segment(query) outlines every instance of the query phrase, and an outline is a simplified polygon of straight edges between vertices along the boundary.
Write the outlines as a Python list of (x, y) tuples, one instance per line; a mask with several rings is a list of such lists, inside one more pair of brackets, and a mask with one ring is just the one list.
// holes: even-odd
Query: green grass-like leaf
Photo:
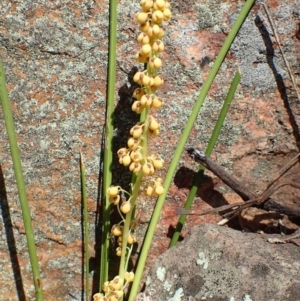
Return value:
[(21, 161), (16, 135), (11, 108), (10, 106), (3, 65), (0, 59), (0, 98), (7, 131), (13, 164), (21, 207), (26, 236), (28, 249), (32, 271), (33, 280), (35, 289), (36, 299), (38, 301), (44, 301), (43, 296), (42, 287), (38, 262), (35, 243), (34, 238), (34, 234), (31, 221), (30, 211), (27, 198), (26, 190), (22, 168)]
[(143, 271), (146, 260), (155, 230), (157, 224), (160, 216), (160, 213), (163, 207), (165, 199), (179, 160), (191, 130), (196, 119), (207, 94), (220, 67), (229, 49), (239, 30), (246, 18), (255, 0), (248, 0), (245, 4), (224, 43), (210, 72), (207, 79), (204, 83), (200, 93), (181, 137), (178, 143), (177, 148), (169, 167), (164, 183), (165, 192), (158, 198), (155, 209), (153, 213), (142, 248), (135, 274), (135, 277), (130, 291), (129, 301), (132, 301), (137, 294)]

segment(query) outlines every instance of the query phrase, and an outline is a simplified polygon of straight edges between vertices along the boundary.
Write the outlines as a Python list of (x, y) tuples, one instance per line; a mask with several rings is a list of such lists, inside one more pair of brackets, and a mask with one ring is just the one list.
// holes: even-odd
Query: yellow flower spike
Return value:
[(171, 18), (172, 14), (169, 8), (167, 8), (163, 10), (163, 14), (164, 16), (163, 20), (166, 21), (167, 21)]
[(154, 188), (153, 187), (149, 185), (148, 187), (147, 185), (146, 192), (147, 196), (152, 196), (154, 193)]
[(119, 225), (120, 224), (117, 224), (113, 225), (111, 230), (111, 234), (115, 236), (121, 236), (123, 232), (123, 226)]
[(148, 162), (149, 163), (145, 163), (142, 168), (144, 174), (146, 175), (150, 175), (154, 174), (154, 168), (152, 164)]
[(131, 172), (137, 173), (141, 170), (141, 166), (142, 167), (140, 163), (134, 162), (130, 164), (129, 169)]
[(116, 249), (116, 256), (120, 257), (122, 253), (122, 249), (123, 248), (119, 247), (117, 248)]
[(162, 107), (163, 106), (163, 102), (161, 98), (159, 97), (155, 97), (152, 102), (151, 106), (156, 109), (158, 109)]
[(158, 10), (157, 10), (153, 12), (152, 15), (152, 22), (156, 24), (158, 24), (162, 23), (163, 20), (165, 16), (164, 15), (162, 11)]
[(164, 193), (164, 189), (163, 186), (159, 185), (160, 186), (156, 186), (155, 189), (155, 193), (158, 195), (162, 195)]
[(138, 22), (139, 23), (142, 25), (146, 23), (148, 19), (148, 13), (142, 12), (138, 12), (136, 15), (136, 19)]
[(129, 233), (129, 234), (127, 238), (127, 243), (130, 245), (134, 244), (137, 240), (135, 235), (133, 233)]
[(140, 33), (137, 39), (138, 43), (142, 45), (147, 44), (151, 43), (150, 42), (150, 38), (148, 34), (143, 32), (141, 33)]
[(125, 281), (130, 282), (132, 282), (134, 279), (134, 273), (132, 272), (126, 272), (124, 277)]
[(133, 93), (133, 97), (139, 100), (140, 100), (143, 95), (145, 95), (145, 93), (143, 89), (141, 88), (136, 88)]
[(140, 143), (141, 143), (139, 139), (135, 139), (131, 137), (130, 139), (129, 137), (127, 144), (130, 150), (135, 150), (139, 147)]
[(128, 201), (124, 202), (123, 202), (120, 207), (121, 212), (125, 214), (129, 213), (131, 209), (131, 207), (132, 207), (130, 202)]
[(120, 290), (123, 286), (124, 280), (119, 276), (115, 276), (114, 279), (109, 282), (109, 288), (113, 290)]
[(111, 196), (115, 196), (119, 194), (119, 188), (121, 187), (117, 186), (110, 186), (107, 190), (107, 194), (109, 194)]
[(130, 155), (131, 158), (134, 163), (139, 163), (142, 159), (143, 157), (140, 151), (141, 150), (135, 150), (131, 152)]
[(161, 59), (157, 57), (152, 57), (154, 58), (151, 58), (149, 62), (150, 68), (157, 70), (158, 69), (162, 66), (162, 61)]
[(152, 45), (152, 50), (158, 53), (163, 52), (164, 50), (164, 43), (160, 40), (156, 40)]
[(160, 125), (157, 121), (153, 116), (149, 116), (150, 120), (149, 121), (149, 129), (153, 131), (159, 129), (160, 127)]
[(126, 154), (126, 155), (122, 157), (122, 164), (125, 166), (129, 166), (131, 162), (131, 159), (129, 154)]
[(120, 195), (117, 195), (113, 196), (109, 196), (109, 202), (112, 204), (117, 205), (119, 203), (120, 199)]

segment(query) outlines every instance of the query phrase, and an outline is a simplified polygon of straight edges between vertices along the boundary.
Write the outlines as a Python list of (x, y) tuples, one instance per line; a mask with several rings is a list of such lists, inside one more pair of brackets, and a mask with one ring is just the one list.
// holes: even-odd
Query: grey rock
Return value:
[(300, 281), (299, 277), (300, 267), (300, 255), (298, 246), (290, 244), (271, 244), (266, 241), (265, 237), (259, 234), (243, 233), (229, 228), (208, 224), (194, 227), (187, 238), (177, 246), (168, 250), (155, 261), (147, 278), (146, 288), (143, 299), (140, 294), (136, 300), (146, 300), (148, 295), (148, 300), (163, 301), (186, 301), (199, 300), (222, 301), (260, 301), (264, 300), (275, 301), (295, 301), (300, 300)]

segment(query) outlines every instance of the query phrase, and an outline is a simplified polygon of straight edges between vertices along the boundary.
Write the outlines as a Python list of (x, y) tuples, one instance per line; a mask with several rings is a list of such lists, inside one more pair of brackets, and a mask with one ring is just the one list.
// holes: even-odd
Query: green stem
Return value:
[(119, 275), (123, 280), (127, 267), (125, 263), (129, 261), (125, 260), (130, 256), (129, 252), (127, 252), (127, 239), (130, 228), (130, 226), (132, 218), (132, 210), (134, 209), (138, 195), (143, 176), (143, 172), (141, 170), (137, 175), (134, 187), (132, 191), (131, 201), (131, 207), (132, 209), (126, 215), (123, 231), (122, 250), (120, 263), (119, 270)]
[(86, 186), (85, 171), (85, 167), (83, 161), (82, 155), (80, 152), (80, 170), (81, 178), (82, 198), (83, 207), (84, 227), (84, 244), (85, 264), (85, 289), (86, 301), (90, 300), (89, 299), (89, 233), (88, 220), (87, 199)]
[(108, 279), (108, 270), (109, 268), (108, 263), (110, 228), (110, 207), (109, 198), (106, 192), (112, 181), (112, 169), (113, 147), (112, 143), (113, 137), (114, 107), (115, 86), (116, 72), (116, 48), (117, 14), (117, 0), (110, 0), (110, 20), (109, 49), (108, 85), (107, 97), (106, 120), (106, 133), (104, 157), (103, 178), (102, 201), (103, 206), (102, 208), (103, 214), (102, 237), (101, 257), (100, 268), (100, 274), (99, 291), (101, 291), (103, 285)]
[(245, 20), (255, 0), (248, 0), (245, 4), (224, 43), (210, 72), (207, 79), (204, 84), (199, 95), (182, 135), (179, 140), (176, 152), (174, 154), (167, 173), (164, 183), (165, 192), (158, 198), (156, 206), (151, 219), (141, 252), (136, 270), (134, 279), (129, 297), (129, 301), (132, 301), (137, 294), (143, 271), (146, 260), (155, 230), (156, 226), (157, 225), (167, 192), (172, 180), (178, 162), (182, 153), (190, 132), (198, 115), (200, 109), (216, 75), (228, 51), (240, 28)]
[(21, 207), (26, 235), (28, 249), (33, 276), (34, 287), (35, 287), (36, 300), (43, 301), (43, 295), (41, 283), (40, 274), (34, 238), (34, 234), (31, 221), (30, 211), (27, 198), (25, 185), (21, 163), (20, 155), (18, 146), (17, 141), (12, 112), (10, 106), (3, 65), (0, 59), (0, 96), (2, 107), (4, 117), (8, 136), (9, 140), (10, 148), (13, 164)]
[[(231, 103), (234, 97), (234, 94), (239, 83), (241, 77), (239, 72), (236, 72), (235, 76), (233, 80), (226, 98), (223, 105), (209, 142), (206, 151), (206, 156), (210, 156), (219, 136), (222, 127), (228, 111)], [(184, 208), (186, 209), (190, 209), (193, 201), (196, 195), (198, 188), (203, 177), (204, 172), (205, 168), (201, 165), (197, 174), (194, 179), (193, 184), (186, 201)], [(177, 224), (176, 228), (170, 244), (170, 248), (176, 245), (180, 235), (183, 226), (186, 220), (187, 216), (185, 215), (181, 215)]]

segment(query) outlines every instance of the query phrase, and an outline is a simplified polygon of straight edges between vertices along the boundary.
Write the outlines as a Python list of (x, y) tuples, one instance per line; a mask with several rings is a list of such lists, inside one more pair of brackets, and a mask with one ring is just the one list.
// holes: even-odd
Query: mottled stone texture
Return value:
[[(155, 261), (147, 278), (147, 283), (144, 295), (150, 296), (149, 300), (162, 301), (173, 301), (177, 300), (186, 301), (210, 300), (217, 301), (257, 301), (261, 300), (280, 301), (296, 301), (300, 300), (299, 292), (300, 286), (299, 274), (300, 270), (300, 255), (298, 247), (291, 245), (277, 245), (268, 243), (263, 235), (242, 232), (219, 226), (206, 224), (192, 229), (190, 234), (179, 246), (169, 249)], [(142, 296), (135, 299), (143, 300)]]
[[(43, 1), (6, 1), (0, 1), (0, 53), (4, 64), (26, 181), (46, 300), (80, 300), (82, 292), (82, 252), (81, 199), (78, 154), (82, 150), (86, 166), (90, 229), (91, 283), (96, 287), (94, 272), (97, 268), (100, 222), (96, 215), (101, 185), (101, 150), (105, 136), (104, 132), (108, 42), (108, 1)], [(295, 97), (285, 65), (264, 10), (256, 4), (231, 48), (196, 122), (188, 143), (194, 145), (206, 146), (223, 101), (235, 72), (239, 68), (242, 74), (242, 80), (224, 126), (213, 157), (256, 191), (262, 189), (274, 173), (299, 150), (299, 102)], [(197, 0), (193, 1), (172, 1), (173, 18), (166, 30), (163, 76), (166, 81), (159, 94), (165, 101), (165, 106), (156, 115), (161, 122), (161, 135), (152, 142), (152, 151), (161, 154), (168, 166), (180, 135), (201, 87), (220, 48), (244, 1)], [(26, 242), (4, 122), (1, 113), (0, 120), (0, 160), (3, 176), (1, 181), (0, 268), (0, 294), (4, 300), (15, 300), (24, 296), (32, 301), (33, 291)], [(132, 17), (138, 10), (138, 1), (121, 0), (118, 4), (118, 27), (115, 148), (125, 144), (129, 129), (138, 118), (128, 110), (132, 88), (130, 81), (130, 71), (139, 66), (132, 60), (137, 48), (135, 38), (139, 31)], [(193, 174), (198, 168), (184, 153), (168, 196), (150, 252), (150, 259), (155, 258), (167, 248), (177, 219), (173, 208), (182, 204), (186, 198)], [(284, 51), (299, 83), (299, 62), (300, 42), (295, 35), (300, 18), (300, 0), (280, 1), (266, 1), (275, 21)], [(203, 210), (238, 200), (236, 196), (211, 174), (198, 194), (194, 207)], [(155, 200), (141, 200), (137, 212), (142, 223), (138, 235), (142, 236), (150, 216)], [(191, 225), (217, 221), (215, 216), (188, 218), (184, 233)], [(126, 183), (130, 176), (123, 168), (114, 168), (114, 183)], [(296, 190), (288, 189), (279, 194), (284, 200), (298, 201)]]

